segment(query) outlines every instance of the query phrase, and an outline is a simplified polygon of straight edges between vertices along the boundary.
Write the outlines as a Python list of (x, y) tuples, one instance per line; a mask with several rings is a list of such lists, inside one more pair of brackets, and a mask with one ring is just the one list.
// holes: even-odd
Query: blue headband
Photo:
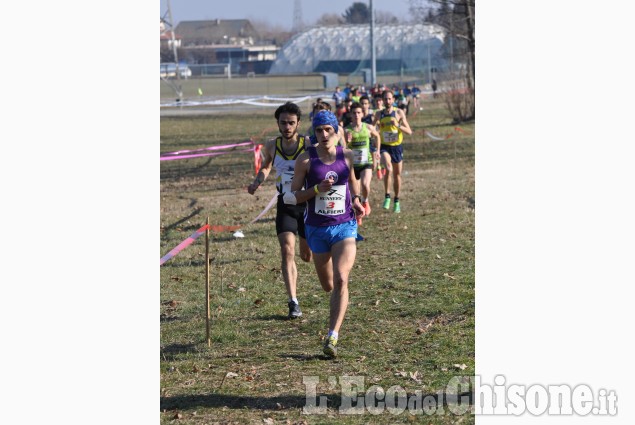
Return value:
[(333, 127), (336, 134), (338, 132), (339, 124), (337, 118), (331, 111), (323, 110), (317, 113), (313, 118), (312, 122), (313, 128), (323, 125), (329, 125)]

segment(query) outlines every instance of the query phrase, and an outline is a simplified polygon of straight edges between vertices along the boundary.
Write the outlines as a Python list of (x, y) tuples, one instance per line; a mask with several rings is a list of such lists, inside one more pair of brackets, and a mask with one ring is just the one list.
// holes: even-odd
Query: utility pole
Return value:
[(432, 77), (431, 75), (432, 73), (431, 68), (431, 64), (430, 45), (430, 40), (427, 40), (427, 52), (428, 72), (428, 81), (431, 85), (432, 81)]
[(294, 4), (293, 23), (293, 29), (292, 27), (293, 32), (298, 32), (302, 30), (303, 24), (301, 2), (300, 0), (295, 0)]
[(170, 0), (167, 0), (168, 13), (170, 29), (171, 37), (173, 52), (175, 60), (176, 68), (176, 79), (177, 81), (174, 87), (177, 94), (177, 103), (180, 103), (182, 100), (182, 91), (180, 79), (180, 73), (178, 56), (177, 51), (175, 35), (174, 28), (174, 23), (171, 11)]
[(370, 10), (370, 47), (371, 53), (371, 83), (373, 87), (376, 83), (376, 52), (374, 36), (375, 18), (375, 13), (373, 5), (373, 0), (369, 0)]

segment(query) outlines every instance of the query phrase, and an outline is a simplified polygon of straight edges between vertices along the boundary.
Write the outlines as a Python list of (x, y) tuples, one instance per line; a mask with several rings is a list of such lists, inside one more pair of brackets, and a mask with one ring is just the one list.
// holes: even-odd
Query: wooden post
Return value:
[(453, 137), (452, 139), (453, 147), (453, 171), (455, 171), (456, 167), (456, 138)]
[(206, 224), (209, 226), (206, 229), (205, 246), (205, 269), (206, 297), (205, 301), (206, 315), (206, 335), (208, 347), (211, 347), (210, 330), (210, 284), (209, 279), (210, 275), (209, 270), (210, 267), (209, 262), (209, 236), (210, 232), (209, 223), (209, 217), (208, 215)]

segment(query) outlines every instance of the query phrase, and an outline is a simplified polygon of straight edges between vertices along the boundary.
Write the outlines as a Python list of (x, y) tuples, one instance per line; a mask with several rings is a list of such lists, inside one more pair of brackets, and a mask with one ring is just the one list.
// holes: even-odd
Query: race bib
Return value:
[(293, 177), (294, 170), (289, 170), (284, 172), (278, 177), (278, 182), (281, 194), (282, 193), (286, 193), (291, 191), (291, 184)]
[(367, 148), (363, 148), (359, 149), (352, 149), (353, 153), (353, 161), (354, 165), (363, 165), (368, 164), (368, 154), (369, 152)]
[(331, 216), (344, 214), (345, 210), (346, 190), (346, 185), (333, 185), (329, 191), (325, 192), (319, 192), (315, 199), (315, 213), (320, 215)]
[(398, 140), (398, 135), (399, 135), (398, 131), (390, 132), (386, 131), (388, 132), (383, 132), (384, 141), (387, 142), (397, 142)]

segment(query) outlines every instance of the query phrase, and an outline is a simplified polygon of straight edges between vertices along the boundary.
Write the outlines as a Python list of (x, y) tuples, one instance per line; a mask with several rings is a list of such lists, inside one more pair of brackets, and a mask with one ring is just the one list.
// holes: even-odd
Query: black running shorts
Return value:
[(306, 202), (298, 205), (289, 205), (284, 203), (282, 195), (279, 195), (277, 202), (276, 225), (276, 234), (278, 235), (284, 232), (291, 232), (300, 236), (300, 237), (305, 239), (304, 218), (304, 214), (306, 206)]

